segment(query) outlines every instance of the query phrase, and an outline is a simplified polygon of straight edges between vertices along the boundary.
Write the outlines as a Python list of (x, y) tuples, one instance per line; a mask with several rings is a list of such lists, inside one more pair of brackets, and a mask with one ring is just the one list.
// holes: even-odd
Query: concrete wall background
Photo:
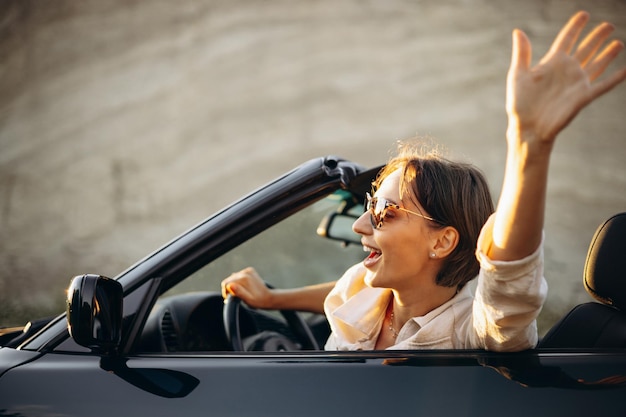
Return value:
[[(591, 12), (593, 24), (606, 19), (618, 25), (616, 36), (626, 40), (626, 2), (621, 0), (571, 1), (456, 0), (452, 1), (399, 0), (377, 1), (179, 1), (65, 0), (47, 1), (1, 0), (0, 5), (0, 325), (19, 324), (31, 314), (49, 314), (63, 308), (64, 291), (71, 276), (89, 271), (113, 276), (159, 246), (233, 200), (309, 158), (333, 153), (370, 165), (385, 162), (396, 140), (418, 135), (430, 135), (457, 154), (476, 163), (487, 173), (495, 199), (499, 193), (505, 144), (504, 81), (509, 62), (511, 29), (521, 27), (532, 38), (535, 60), (544, 54), (557, 31), (571, 14), (582, 7)], [(588, 299), (581, 286), (581, 272), (588, 244), (597, 225), (611, 214), (626, 209), (624, 132), (625, 85), (586, 109), (562, 136), (553, 157), (546, 224), (546, 269), (551, 291), (543, 317), (559, 316), (569, 306)]]

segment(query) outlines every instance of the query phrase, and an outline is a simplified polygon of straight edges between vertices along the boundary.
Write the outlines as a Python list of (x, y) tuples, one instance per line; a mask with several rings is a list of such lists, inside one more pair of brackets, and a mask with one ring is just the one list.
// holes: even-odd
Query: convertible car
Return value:
[(22, 329), (0, 329), (0, 416), (246, 416), (395, 415), (454, 416), (626, 416), (626, 213), (616, 215), (601, 225), (591, 245), (585, 270), (585, 285), (595, 300), (574, 308), (543, 337), (537, 348), (517, 353), (500, 353), (478, 350), (368, 351), (342, 352), (321, 350), (330, 331), (324, 316), (291, 311), (257, 311), (233, 298), (223, 302), (219, 282), (232, 272), (252, 264), (273, 287), (288, 287), (336, 279), (349, 266), (362, 260), (365, 254), (349, 225), (363, 210), (363, 198), (380, 167), (368, 168), (330, 155), (307, 162), (220, 211), (113, 278), (90, 274), (75, 276), (68, 289), (67, 311), (56, 318), (32, 321)]

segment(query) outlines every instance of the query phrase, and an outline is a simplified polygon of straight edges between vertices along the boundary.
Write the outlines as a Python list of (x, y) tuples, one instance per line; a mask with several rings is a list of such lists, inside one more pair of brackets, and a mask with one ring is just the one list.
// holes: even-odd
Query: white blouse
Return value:
[[(534, 253), (523, 259), (512, 261), (493, 261), (485, 255), (486, 249), (491, 243), (491, 235), (483, 230), (478, 242), (476, 255), (481, 265), (474, 297), (468, 284), (451, 299), (423, 316), (411, 318), (401, 329), (394, 345), (388, 349), (485, 349), (497, 351), (518, 351), (535, 347), (538, 341), (536, 321), (547, 295), (547, 284), (543, 275), (543, 241)], [(324, 307), (332, 332), (325, 346), (325, 350), (373, 350), (384, 320), (391, 293), (389, 289), (368, 287), (364, 282), (368, 270), (360, 263), (346, 271), (326, 298)]]

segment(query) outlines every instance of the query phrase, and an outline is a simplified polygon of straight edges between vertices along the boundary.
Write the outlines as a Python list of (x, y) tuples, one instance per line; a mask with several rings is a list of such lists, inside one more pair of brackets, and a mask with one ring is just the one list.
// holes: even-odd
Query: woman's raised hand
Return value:
[(624, 48), (623, 43), (617, 40), (606, 42), (614, 29), (610, 23), (601, 23), (579, 42), (580, 35), (590, 18), (587, 12), (577, 12), (562, 28), (546, 55), (535, 65), (531, 66), (531, 45), (525, 33), (520, 30), (514, 30), (511, 65), (508, 72), (506, 106), (508, 117), (507, 140), (507, 156), (503, 186), (494, 218), (486, 229), (492, 236), (490, 246), (482, 249), (494, 260), (511, 260), (520, 259), (533, 253), (541, 244), (544, 222), (546, 194), (550, 155), (556, 137), (585, 106), (626, 79), (626, 68), (605, 74), (607, 68)]
[(507, 79), (507, 92), (506, 107), (509, 118), (509, 129), (507, 133), (509, 140), (551, 145), (558, 133), (588, 104), (626, 79), (626, 68), (614, 72), (601, 79), (598, 79), (624, 48), (624, 44), (617, 40), (606, 42), (615, 27), (605, 22), (600, 24), (579, 43), (578, 40), (589, 19), (589, 14), (582, 11), (575, 14), (561, 30), (547, 53), (535, 66), (531, 66), (531, 44), (525, 33), (518, 29), (513, 32), (512, 60)]

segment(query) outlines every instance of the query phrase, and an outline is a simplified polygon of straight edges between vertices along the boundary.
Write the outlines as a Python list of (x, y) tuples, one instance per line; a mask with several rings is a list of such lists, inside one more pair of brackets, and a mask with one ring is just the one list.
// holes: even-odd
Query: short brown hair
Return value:
[(374, 187), (378, 187), (384, 178), (398, 169), (402, 170), (400, 194), (403, 198), (406, 194), (414, 203), (418, 202), (437, 222), (431, 222), (432, 226), (438, 228), (451, 225), (459, 232), (459, 240), (457, 246), (447, 258), (436, 279), (436, 285), (460, 288), (479, 274), (479, 264), (475, 254), (477, 240), (483, 225), (494, 210), (494, 206), (486, 179), (481, 171), (473, 165), (468, 163), (451, 161), (432, 148), (427, 149), (412, 142), (399, 142), (397, 155), (380, 171), (374, 183)]

